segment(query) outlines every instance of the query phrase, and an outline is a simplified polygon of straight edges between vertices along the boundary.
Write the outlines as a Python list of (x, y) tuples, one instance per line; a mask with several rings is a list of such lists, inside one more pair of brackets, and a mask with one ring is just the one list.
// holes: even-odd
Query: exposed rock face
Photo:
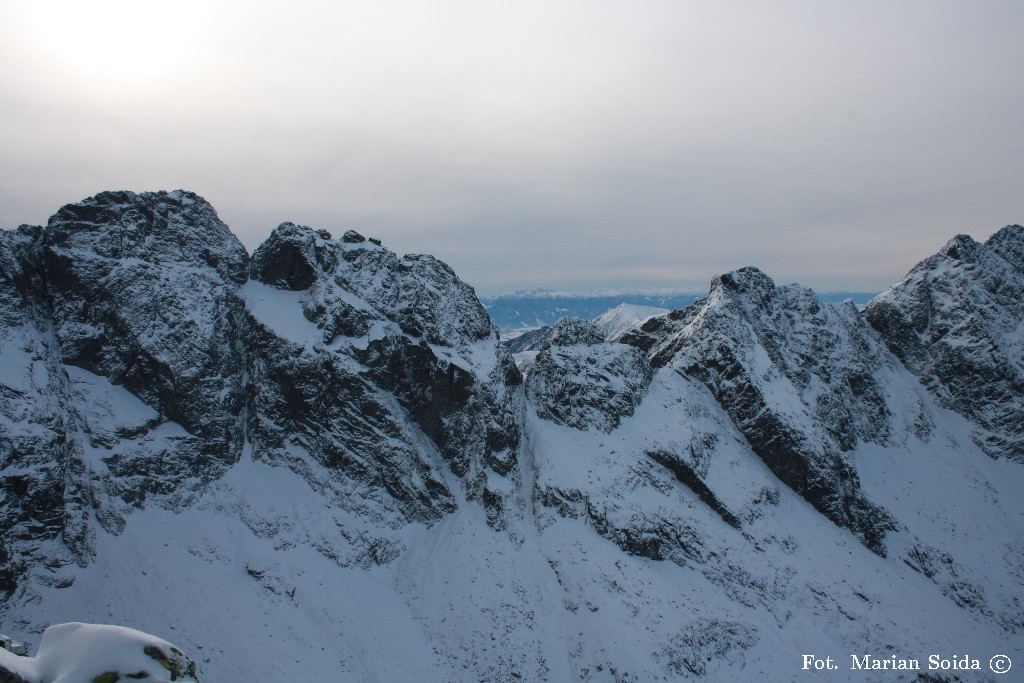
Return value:
[(554, 325), (546, 342), (545, 346), (594, 346), (602, 343), (605, 339), (593, 323), (576, 318), (563, 318)]
[(547, 341), (551, 331), (551, 327), (546, 326), (526, 332), (514, 338), (502, 340), (502, 345), (512, 354), (529, 351), (539, 351)]
[(248, 257), (244, 248), (203, 199), (187, 192), (137, 194), (112, 191), (60, 209), (49, 222), (42, 236), (47, 297), (52, 307), (54, 331), (64, 364), (79, 367), (124, 387), (158, 413), (155, 423), (175, 422), (187, 432), (171, 442), (170, 451), (153, 452), (141, 447), (104, 460), (116, 478), (140, 474), (201, 481), (216, 478), (239, 457), (242, 443), (243, 363), (239, 324), (243, 308), (236, 290), (247, 278)]
[[(958, 239), (918, 279), (879, 298), (874, 329), (850, 304), (831, 306), (800, 286), (778, 286), (754, 268), (715, 277), (708, 297), (687, 308), (645, 320), (647, 311), (619, 309), (602, 326), (569, 318), (532, 340), (521, 375), (470, 287), (432, 256), (397, 256), (373, 240), (282, 223), (250, 259), (202, 198), (178, 193), (106, 193), (61, 210), (47, 225), (0, 234), (0, 627), (29, 643), (70, 611), (179, 636), (211, 680), (659, 680), (683, 677), (785, 679), (808, 641), (838, 652), (1007, 651), (1024, 627), (1021, 526), (1024, 468), (983, 454), (963, 426), (973, 420), (984, 448), (1012, 444), (1019, 421), (1019, 289), (1020, 230), (1007, 229), (982, 246)], [(180, 653), (146, 641), (136, 664), (98, 669), (87, 678), (195, 673)], [(963, 279), (957, 286), (938, 283), (947, 272)], [(941, 296), (968, 298), (945, 310)], [(964, 367), (942, 363), (962, 350)], [(28, 668), (10, 674), (36, 682)]]
[(93, 516), (111, 533), (123, 530), (127, 513), (151, 503), (178, 508), (191, 502), (244, 456), (290, 467), (355, 520), (339, 542), (321, 544), (323, 551), (340, 562), (389, 561), (399, 550), (385, 530), (411, 522), (432, 523), (457, 507), (441, 466), (460, 476), (467, 496), (489, 505), (495, 526), (503, 525), (504, 496), (491, 491), (488, 478), (514, 475), (520, 441), (521, 378), (509, 355), (499, 348), (486, 313), (473, 292), (444, 264), (428, 256), (399, 257), (379, 245), (351, 236), (331, 241), (329, 233), (287, 223), (277, 228), (251, 259), (205, 200), (188, 192), (104, 193), (61, 209), (44, 229), (28, 227), (0, 234), (0, 339), (9, 368), (3, 374), (0, 407), (5, 427), (0, 436), (0, 517), (7, 532), (0, 546), (0, 591), (13, 592), (29, 567), (89, 561)]
[(892, 518), (862, 495), (856, 469), (842, 454), (863, 441), (885, 443), (909, 428), (924, 433), (929, 426), (919, 404), (909, 426), (898, 426), (904, 418), (895, 419), (887, 401), (885, 385), (897, 371), (895, 365), (851, 303), (835, 307), (822, 303), (810, 290), (794, 286), (778, 287), (756, 268), (746, 268), (714, 278), (708, 297), (687, 308), (649, 321), (621, 339), (649, 353), (653, 367), (667, 367), (700, 380), (727, 412), (753, 448), (775, 474), (837, 524), (851, 529), (867, 546), (884, 555), (883, 534), (895, 528)]
[(68, 383), (59, 363), (59, 349), (53, 335), (48, 304), (43, 294), (44, 274), (42, 268), (42, 228), (23, 226), (16, 231), (0, 232), (0, 357), (4, 358), (0, 374), (0, 481), (0, 527), (5, 531), (0, 538), (0, 594), (13, 593), (20, 576), (33, 566), (46, 562), (54, 566), (85, 560), (91, 546), (88, 525), (90, 500), (80, 448), (69, 435), (77, 428), (66, 408)]
[(919, 263), (905, 278), (869, 303), (863, 314), (910, 371), (917, 375), (942, 406), (955, 410), (980, 426), (975, 439), (990, 455), (1024, 462), (1024, 336), (1020, 313), (1024, 296), (1024, 226), (1014, 225), (1003, 228), (982, 245), (964, 234), (951, 239), (937, 254)]
[[(518, 382), (518, 374), (508, 355), (500, 351), (486, 314), (473, 293), (446, 265), (426, 255), (400, 258), (383, 247), (350, 235), (334, 242), (327, 233), (283, 223), (253, 255), (253, 281), (244, 289), (250, 318), (248, 338), (252, 367), (250, 437), (259, 456), (281, 459), (306, 472), (314, 471), (307, 457), (350, 483), (342, 504), (348, 509), (365, 511), (365, 487), (388, 492), (382, 504), (397, 511), (403, 519), (430, 522), (455, 509), (453, 495), (408, 426), (408, 417), (432, 441), (453, 473), (466, 478), (466, 489), (471, 498), (483, 495), (488, 471), (507, 476), (514, 467), (519, 443), (516, 400), (506, 400), (506, 382)], [(298, 282), (278, 277), (279, 254), (289, 254), (291, 272), (304, 273)], [(279, 316), (281, 307), (291, 309), (293, 320)], [(289, 291), (284, 297), (258, 282)]]
[(621, 344), (606, 343), (597, 328), (591, 323), (572, 318), (564, 318), (555, 324), (547, 340), (528, 371), (526, 387), (528, 396), (535, 405), (539, 417), (580, 429), (595, 428), (608, 433), (617, 427), (623, 417), (631, 415), (644, 396), (652, 376), (652, 371), (643, 353), (632, 347)]
[(182, 192), (149, 194), (107, 193), (60, 210), (45, 228), (26, 228), (3, 234), (2, 331), (5, 359), (18, 360), (13, 376), (4, 379), (3, 412), (7, 424), (1, 442), (4, 500), (0, 512), (11, 531), (0, 554), (4, 590), (13, 591), (18, 577), (31, 566), (86, 562), (91, 552), (91, 515), (114, 532), (124, 523), (120, 513), (155, 493), (179, 502), (198, 486), (219, 476), (237, 457), (241, 449), (242, 361), (237, 345), (241, 305), (234, 293), (246, 276), (247, 255), (206, 202), (194, 195)]
[(0, 558), (3, 589), (13, 591), (16, 576), (34, 564), (86, 563), (91, 550), (89, 518), (93, 515), (112, 532), (121, 529), (123, 513), (155, 494), (177, 505), (203, 484), (221, 475), (239, 456), (242, 444), (243, 358), (239, 345), (241, 302), (235, 293), (246, 277), (248, 256), (205, 200), (186, 192), (142, 194), (104, 193), (58, 211), (45, 229), (27, 228), (3, 235), (3, 331), (6, 358), (21, 360), (5, 385), (3, 412), (10, 426), (0, 440), (3, 466), (25, 474), (5, 476), (2, 514), (14, 532)]

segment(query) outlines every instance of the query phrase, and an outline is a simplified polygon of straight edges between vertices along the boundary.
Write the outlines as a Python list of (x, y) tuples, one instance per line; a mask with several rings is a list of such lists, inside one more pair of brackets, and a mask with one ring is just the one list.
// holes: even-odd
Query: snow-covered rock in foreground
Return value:
[(42, 637), (37, 654), (33, 657), (18, 657), (0, 648), (0, 679), (8, 683), (113, 683), (126, 680), (142, 680), (160, 683), (197, 681), (195, 663), (171, 643), (134, 629), (118, 626), (77, 623), (65, 623), (47, 628)]

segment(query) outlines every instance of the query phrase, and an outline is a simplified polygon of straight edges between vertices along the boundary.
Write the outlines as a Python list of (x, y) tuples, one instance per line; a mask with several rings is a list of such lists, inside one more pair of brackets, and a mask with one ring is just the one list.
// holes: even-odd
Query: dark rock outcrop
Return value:
[[(746, 268), (714, 278), (708, 297), (687, 308), (647, 321), (638, 329), (623, 336), (622, 341), (648, 353), (654, 367), (668, 367), (701, 381), (728, 413), (754, 450), (777, 476), (838, 525), (851, 529), (869, 548), (884, 555), (884, 533), (896, 527), (889, 514), (863, 497), (855, 468), (842, 454), (862, 441), (885, 442), (894, 436), (894, 424), (878, 372), (895, 372), (894, 364), (851, 303), (834, 307), (823, 303), (809, 290), (794, 285), (779, 287), (758, 269)], [(918, 418), (919, 430), (928, 430), (923, 413)]]
[(239, 419), (243, 402), (243, 356), (238, 331), (243, 308), (236, 289), (247, 280), (248, 257), (244, 248), (205, 200), (188, 192), (152, 193), (110, 192), (62, 208), (50, 220), (43, 234), (47, 297), (52, 307), (54, 328), (63, 363), (79, 367), (123, 386), (160, 414), (160, 419), (180, 424), (188, 434), (177, 443), (175, 460), (183, 463), (182, 474), (201, 478), (218, 476), (239, 457), (243, 435)]
[(918, 376), (940, 404), (960, 413), (979, 426), (974, 439), (989, 455), (1024, 462), (1024, 340), (1021, 329), (1021, 309), (1024, 298), (1024, 226), (1006, 226), (982, 245), (964, 234), (953, 238), (936, 254), (917, 265), (902, 280), (867, 304), (863, 315), (911, 372)]
[(608, 433), (618, 427), (623, 418), (632, 415), (644, 396), (652, 377), (652, 370), (643, 353), (627, 345), (605, 342), (593, 324), (573, 318), (564, 318), (555, 324), (546, 342), (527, 372), (526, 390), (540, 417), (578, 429), (596, 428)]
[(319, 245), (330, 239), (330, 234), (325, 231), (313, 231), (299, 227), (291, 223), (282, 223), (272, 234), (254, 253), (250, 267), (251, 277), (255, 280), (272, 286), (295, 291), (306, 290), (316, 282), (318, 274), (331, 271), (334, 265), (325, 249)]
[(514, 338), (502, 340), (502, 344), (511, 354), (530, 351), (539, 351), (547, 342), (551, 332), (552, 328), (547, 326), (526, 332)]
[(740, 522), (717, 497), (692, 467), (683, 459), (668, 451), (649, 451), (645, 454), (654, 461), (666, 467), (675, 475), (678, 480), (694, 492), (698, 497), (721, 517), (723, 521), (737, 529), (741, 528)]
[[(326, 232), (284, 222), (251, 258), (202, 197), (180, 191), (152, 193), (108, 192), (60, 209), (44, 228), (28, 227), (0, 234), (0, 340), (9, 369), (0, 378), (0, 470), (0, 520), (8, 531), (0, 543), (0, 591), (13, 592), (31, 567), (89, 562), (93, 517), (109, 531), (119, 534), (131, 509), (153, 504), (182, 507), (219, 479), (243, 456), (289, 467), (338, 506), (362, 518), (368, 527), (342, 533), (353, 553), (393, 559), (392, 542), (370, 533), (412, 522), (431, 523), (455, 509), (455, 498), (439, 468), (456, 473), (469, 498), (485, 500), (500, 527), (505, 504), (488, 478), (514, 475), (520, 441), (521, 377), (509, 355), (499, 348), (488, 317), (472, 290), (444, 264), (430, 256), (399, 256), (351, 232), (336, 241)], [(323, 549), (344, 564), (345, 549)]]

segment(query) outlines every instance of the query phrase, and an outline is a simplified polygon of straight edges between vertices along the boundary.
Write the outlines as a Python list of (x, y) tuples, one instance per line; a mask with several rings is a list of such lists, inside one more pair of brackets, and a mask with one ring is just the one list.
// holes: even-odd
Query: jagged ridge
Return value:
[[(1023, 628), (1019, 541), (1019, 465), (988, 459), (960, 436), (963, 419), (940, 408), (927, 391), (889, 350), (897, 345), (847, 305), (831, 306), (800, 286), (778, 286), (754, 268), (716, 277), (708, 297), (685, 309), (650, 319), (612, 344), (591, 322), (566, 320), (546, 335), (522, 378), (472, 290), (432, 256), (399, 256), (351, 231), (336, 240), (323, 231), (282, 223), (250, 259), (207, 203), (191, 193), (107, 193), (60, 210), (47, 227), (3, 233), (0, 254), (0, 339), (5, 362), (0, 391), (3, 544), (4, 626), (24, 637), (72, 608), (120, 619), (193, 619), (191, 643), (227, 638), (254, 663), (247, 668), (225, 653), (202, 661), (224, 677), (267, 675), (283, 678), (464, 679), (590, 680), (609, 670), (623, 681), (743, 674), (774, 679), (792, 674), (777, 656), (779, 628), (794, 642), (878, 651), (998, 640)], [(1012, 230), (996, 241), (1002, 261), (1021, 260)], [(162, 609), (134, 610), (122, 590)]]
[(928, 388), (941, 404), (953, 409), (979, 425), (975, 439), (993, 457), (1005, 456), (1024, 463), (1024, 333), (1020, 314), (1024, 291), (1024, 226), (1006, 226), (981, 245), (967, 235), (956, 236), (935, 255), (921, 262), (897, 283), (870, 302), (864, 312), (866, 319), (884, 338), (889, 348)]

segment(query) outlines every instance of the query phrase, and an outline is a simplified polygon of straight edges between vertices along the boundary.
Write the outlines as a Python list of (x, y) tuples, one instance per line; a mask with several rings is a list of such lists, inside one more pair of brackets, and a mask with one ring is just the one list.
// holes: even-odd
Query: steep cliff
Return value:
[(1024, 331), (1021, 314), (1024, 297), (1024, 227), (1014, 225), (1003, 228), (982, 245), (967, 235), (954, 236), (938, 253), (917, 265), (900, 281), (871, 301), (863, 311), (867, 320), (881, 334), (889, 348), (920, 379), (940, 404), (961, 414), (978, 425), (975, 440), (989, 455), (1024, 462)]

